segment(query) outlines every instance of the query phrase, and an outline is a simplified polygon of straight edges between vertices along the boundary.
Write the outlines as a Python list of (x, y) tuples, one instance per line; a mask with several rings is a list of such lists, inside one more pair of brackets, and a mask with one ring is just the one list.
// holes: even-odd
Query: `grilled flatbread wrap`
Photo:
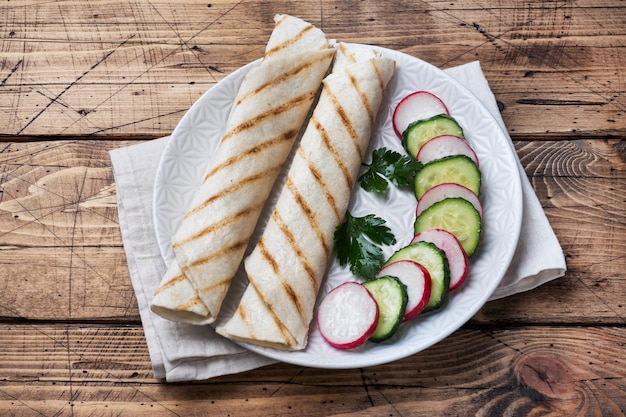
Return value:
[(306, 22), (287, 15), (276, 15), (276, 25), (268, 42), (262, 63), (250, 70), (243, 81), (229, 115), (225, 132), (218, 147), (215, 162), (206, 175), (172, 240), (175, 257), (157, 290), (151, 304), (152, 311), (168, 319), (197, 324), (211, 323), (216, 319), (232, 279), (239, 266), (264, 204), (300, 130), (304, 126), (312, 104), (330, 67), (334, 53), (323, 32)]
[(217, 332), (226, 337), (255, 344), (288, 350), (300, 350), (306, 347), (309, 329), (317, 296), (332, 250), (334, 229), (343, 219), (349, 203), (352, 190), (366, 151), (385, 86), (394, 73), (395, 61), (377, 56), (369, 49), (369, 56), (350, 51), (349, 45), (341, 44), (336, 55), (337, 65), (326, 79), (318, 102), (297, 150), (278, 200), (259, 242), (244, 263), (249, 282), (234, 314), (225, 324), (217, 327)]

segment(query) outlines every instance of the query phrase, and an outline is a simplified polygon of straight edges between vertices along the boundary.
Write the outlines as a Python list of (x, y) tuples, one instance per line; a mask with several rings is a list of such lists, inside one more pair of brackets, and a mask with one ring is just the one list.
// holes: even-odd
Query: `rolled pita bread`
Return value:
[(394, 73), (395, 62), (362, 48), (352, 51), (346, 44), (340, 44), (336, 56), (336, 63), (331, 74), (325, 78), (322, 92), (299, 145), (278, 200), (259, 242), (244, 262), (249, 283), (233, 316), (224, 324), (216, 328), (219, 334), (232, 339), (287, 350), (300, 350), (306, 347), (309, 329), (317, 296), (332, 250), (334, 231), (344, 218), (361, 164), (365, 155), (385, 86)]
[(323, 78), (329, 69), (334, 53), (323, 32), (306, 22), (288, 15), (276, 15), (276, 25), (268, 42), (261, 65), (251, 69), (242, 82), (229, 116), (225, 132), (218, 147), (215, 163), (209, 170), (173, 238), (172, 244), (176, 260), (171, 263), (154, 296), (151, 307), (154, 312), (168, 319), (196, 324), (206, 324), (215, 321), (234, 275), (240, 264), (249, 241), (278, 174), (286, 160), (297, 136), (304, 125)]

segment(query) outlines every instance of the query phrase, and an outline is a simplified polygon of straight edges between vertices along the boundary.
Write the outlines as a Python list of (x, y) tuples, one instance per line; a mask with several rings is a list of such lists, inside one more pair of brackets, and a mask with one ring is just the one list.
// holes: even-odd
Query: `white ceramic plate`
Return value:
[[(387, 88), (373, 133), (370, 150), (383, 146), (404, 153), (402, 147), (391, 126), (391, 114), (399, 100), (412, 91), (427, 90), (441, 97), (464, 130), (479, 159), (482, 176), (481, 198), (484, 208), (483, 232), (480, 246), (472, 258), (470, 273), (465, 283), (451, 293), (446, 305), (437, 311), (424, 314), (403, 325), (392, 339), (380, 344), (368, 343), (356, 350), (345, 351), (334, 349), (322, 339), (314, 319), (311, 327), (308, 346), (304, 351), (290, 352), (240, 343), (247, 348), (262, 355), (289, 363), (322, 368), (353, 368), (387, 363), (416, 353), (438, 342), (459, 328), (483, 306), (504, 276), (516, 248), (521, 225), (522, 203), (520, 180), (513, 147), (489, 111), (465, 88), (442, 71), (419, 59), (392, 50), (377, 48), (386, 56), (396, 60), (397, 70)], [(155, 229), (163, 257), (168, 264), (173, 258), (170, 241), (204, 173), (210, 166), (232, 102), (243, 77), (257, 61), (242, 67), (213, 87), (192, 106), (177, 126), (164, 152), (155, 183), (154, 203)], [(355, 215), (376, 214), (385, 219), (399, 241), (395, 246), (384, 248), (387, 256), (410, 241), (415, 217), (415, 198), (410, 190), (398, 190), (391, 186), (389, 193), (383, 196), (365, 192), (358, 187), (354, 190), (349, 211)], [(220, 320), (225, 320), (234, 312), (247, 281), (242, 267), (235, 278), (220, 315)], [(354, 277), (333, 258), (328, 267), (327, 277), (318, 300), (333, 287)], [(260, 237), (261, 230), (256, 230), (252, 243)], [(269, 202), (275, 201), (279, 192), (277, 188)], [(268, 216), (268, 208), (261, 215)]]

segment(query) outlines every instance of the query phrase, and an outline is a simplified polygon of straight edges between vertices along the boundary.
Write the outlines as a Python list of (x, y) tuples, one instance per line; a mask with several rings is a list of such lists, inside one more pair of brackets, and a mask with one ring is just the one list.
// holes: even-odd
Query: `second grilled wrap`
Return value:
[(306, 347), (309, 329), (318, 292), (332, 249), (334, 230), (344, 217), (358, 172), (368, 146), (372, 128), (383, 94), (383, 90), (395, 70), (395, 61), (377, 56), (369, 49), (365, 55), (351, 51), (349, 46), (341, 44), (336, 55), (337, 65), (326, 79), (318, 102), (297, 151), (277, 203), (259, 242), (244, 263), (249, 282), (236, 311), (230, 320), (217, 328), (217, 332), (229, 338), (256, 344), (289, 350), (299, 350)]

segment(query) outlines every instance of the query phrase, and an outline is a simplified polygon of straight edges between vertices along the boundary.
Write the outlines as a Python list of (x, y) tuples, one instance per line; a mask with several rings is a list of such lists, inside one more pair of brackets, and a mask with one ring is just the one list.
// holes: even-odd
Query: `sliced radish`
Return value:
[(470, 202), (476, 209), (482, 218), (483, 214), (482, 209), (482, 205), (477, 195), (469, 189), (461, 185), (452, 183), (445, 183), (434, 186), (425, 192), (418, 201), (416, 211), (416, 216), (418, 216), (425, 210), (433, 204), (447, 198), (462, 198)]
[(424, 144), (420, 149), (416, 157), (417, 160), (423, 164), (425, 164), (434, 160), (449, 156), (458, 155), (464, 155), (470, 158), (477, 166), (479, 165), (477, 156), (472, 148), (465, 139), (457, 136), (449, 135), (442, 135), (432, 139)]
[(402, 132), (412, 123), (418, 120), (426, 119), (439, 114), (449, 114), (448, 110), (443, 101), (433, 94), (425, 91), (416, 91), (404, 97), (395, 108), (392, 120), (394, 130), (398, 137), (402, 139)]
[(340, 349), (351, 349), (360, 346), (372, 335), (378, 323), (379, 312), (377, 303), (369, 291), (361, 284), (357, 282), (346, 282), (330, 290), (320, 304), (317, 315), (319, 330), (325, 340), (331, 345)]
[(433, 229), (421, 232), (414, 237), (411, 243), (420, 241), (424, 241), (432, 243), (444, 252), (448, 260), (450, 275), (450, 280), (449, 291), (457, 288), (466, 279), (469, 269), (469, 259), (457, 238), (451, 233), (445, 230), (439, 229)]
[(424, 310), (430, 298), (431, 290), (431, 279), (429, 273), (423, 266), (416, 262), (409, 260), (399, 260), (384, 266), (377, 275), (377, 277), (388, 276), (393, 276), (399, 279), (407, 288), (408, 301), (402, 321), (406, 321), (416, 316)]

